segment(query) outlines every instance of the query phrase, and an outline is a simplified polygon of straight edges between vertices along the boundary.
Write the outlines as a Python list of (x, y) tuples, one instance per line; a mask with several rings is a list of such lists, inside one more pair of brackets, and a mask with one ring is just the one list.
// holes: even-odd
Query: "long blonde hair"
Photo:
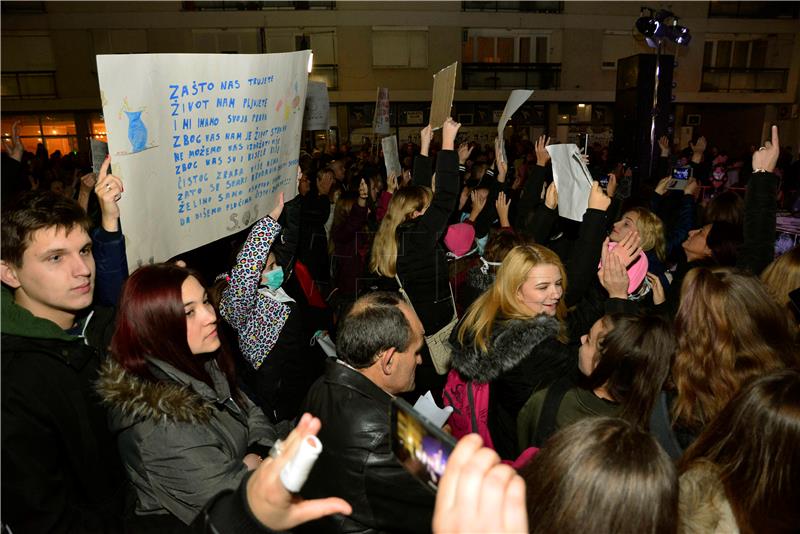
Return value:
[(397, 274), (396, 267), (398, 249), (396, 232), (399, 225), (413, 218), (413, 212), (424, 210), (429, 205), (434, 194), (429, 187), (413, 185), (401, 189), (395, 192), (387, 208), (387, 212), (380, 225), (374, 239), (370, 262), (370, 269), (383, 276), (393, 277)]
[[(553, 265), (558, 268), (562, 278), (562, 288), (566, 293), (567, 282), (565, 269), (559, 257), (552, 251), (544, 246), (534, 244), (514, 247), (507, 255), (498, 269), (495, 281), (490, 288), (479, 297), (469, 308), (458, 331), (458, 341), (463, 345), (469, 333), (474, 343), (482, 352), (487, 352), (487, 342), (490, 338), (495, 321), (499, 319), (527, 319), (531, 317), (531, 311), (518, 297), (518, 292), (533, 268), (540, 265)], [(558, 338), (563, 340), (566, 312), (566, 307), (563, 296), (557, 305), (556, 316), (562, 324), (562, 333)]]
[(657, 257), (663, 262), (666, 258), (666, 241), (664, 225), (662, 221), (658, 216), (648, 209), (643, 207), (635, 207), (627, 211), (638, 214), (638, 219), (636, 224), (641, 240), (641, 246), (644, 251), (654, 250)]

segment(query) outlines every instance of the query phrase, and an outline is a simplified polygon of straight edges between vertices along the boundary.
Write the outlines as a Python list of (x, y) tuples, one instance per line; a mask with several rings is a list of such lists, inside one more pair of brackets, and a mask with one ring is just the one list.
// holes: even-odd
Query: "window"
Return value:
[[(769, 39), (765, 36), (727, 34), (714, 39), (714, 35), (704, 43), (703, 72), (701, 91), (716, 92), (781, 92), (786, 91), (788, 76), (788, 62), (791, 54), (786, 52), (787, 45), (780, 39)], [(775, 52), (770, 52), (768, 60), (768, 49)]]
[(2, 13), (11, 14), (23, 13), (27, 14), (32, 13), (46, 13), (45, 2), (41, 1), (7, 1), (0, 4), (2, 7)]
[(742, 40), (720, 39), (705, 42), (703, 66), (717, 68), (765, 68), (767, 39)]
[(462, 42), (462, 63), (549, 63), (549, 34), (526, 31), (513, 31), (472, 29), (466, 31), (466, 40)]
[(709, 4), (709, 18), (790, 18), (797, 18), (800, 11), (800, 7), (797, 2), (775, 2), (739, 1), (711, 1)]
[(314, 28), (268, 28), (264, 30), (264, 42), (267, 53), (276, 53), (297, 51), (310, 49), (313, 54), (313, 69), (309, 76), (309, 80), (325, 82), (329, 89), (336, 89), (338, 85), (338, 75), (336, 37), (335, 29), (326, 27)]
[(32, 72), (10, 72), (4, 71), (2, 74), (2, 85), (1, 94), (3, 98), (16, 99), (29, 99), (52, 98), (57, 97), (54, 71)]
[(207, 30), (193, 30), (194, 50), (197, 53), (241, 53), (246, 54), (262, 52), (261, 39), (260, 33), (258, 29), (224, 30), (214, 29)]
[(372, 27), (372, 51), (373, 67), (382, 68), (428, 68), (428, 27), (423, 28), (393, 27)]
[(12, 126), (15, 121), (20, 121), (19, 135), (26, 151), (35, 153), (38, 144), (42, 143), (50, 155), (58, 149), (63, 154), (78, 150), (78, 145), (74, 114), (50, 114), (48, 115), (3, 115), (1, 128), (3, 140), (10, 139)]

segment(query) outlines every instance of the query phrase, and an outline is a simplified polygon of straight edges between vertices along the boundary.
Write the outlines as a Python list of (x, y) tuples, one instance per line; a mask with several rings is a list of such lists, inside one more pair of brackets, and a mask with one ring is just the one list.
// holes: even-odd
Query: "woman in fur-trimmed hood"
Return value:
[(465, 380), (490, 383), (490, 394), (488, 423), (493, 443), (501, 458), (512, 459), (517, 458), (516, 425), (517, 414), (533, 392), (547, 387), (558, 378), (576, 369), (576, 353), (563, 342), (566, 338), (564, 319), (566, 312), (562, 297), (565, 289), (566, 279), (563, 266), (557, 255), (545, 247), (537, 245), (526, 245), (513, 248), (507, 255), (498, 270), (495, 284), (474, 302), (461, 322), (454, 330), (451, 339), (453, 347), (452, 368)]
[(116, 330), (111, 343), (112, 359), (105, 363), (96, 389), (109, 411), (110, 428), (115, 435), (126, 471), (136, 491), (136, 514), (140, 524), (134, 525), (133, 531), (179, 529), (191, 523), (207, 502), (220, 491), (237, 488), (247, 472), (255, 468), (278, 437), (261, 410), (236, 388), (233, 361), (221, 343), (216, 328), (217, 317), (204, 288), (191, 270), (169, 264), (142, 267), (129, 278), (122, 293)]

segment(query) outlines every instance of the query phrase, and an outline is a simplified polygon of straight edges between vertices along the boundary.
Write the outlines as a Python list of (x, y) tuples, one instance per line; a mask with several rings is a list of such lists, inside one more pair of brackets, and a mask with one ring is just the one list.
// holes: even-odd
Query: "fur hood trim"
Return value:
[(509, 370), (514, 368), (542, 342), (558, 335), (560, 326), (556, 318), (545, 315), (539, 315), (529, 319), (515, 319), (495, 322), (488, 347), (488, 352), (483, 352), (469, 340), (464, 346), (454, 343), (452, 366), (463, 376), (478, 382), (491, 382)]
[[(206, 423), (211, 419), (213, 405), (193, 391), (190, 386), (171, 381), (160, 381), (154, 382), (142, 379), (128, 372), (109, 357), (103, 365), (96, 387), (104, 405), (117, 412), (115, 419), (123, 419), (130, 423), (143, 420), (195, 423)], [(120, 425), (126, 425), (120, 421)]]

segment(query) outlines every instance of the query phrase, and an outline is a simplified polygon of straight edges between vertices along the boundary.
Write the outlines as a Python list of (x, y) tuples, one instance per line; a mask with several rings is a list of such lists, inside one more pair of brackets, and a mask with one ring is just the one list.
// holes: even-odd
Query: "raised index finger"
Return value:
[(773, 125), (771, 129), (771, 141), (773, 146), (775, 147), (779, 147), (779, 138), (778, 129), (777, 125)]
[(98, 182), (103, 181), (108, 174), (109, 166), (110, 168), (111, 158), (109, 154), (105, 159), (99, 171), (98, 178)]

